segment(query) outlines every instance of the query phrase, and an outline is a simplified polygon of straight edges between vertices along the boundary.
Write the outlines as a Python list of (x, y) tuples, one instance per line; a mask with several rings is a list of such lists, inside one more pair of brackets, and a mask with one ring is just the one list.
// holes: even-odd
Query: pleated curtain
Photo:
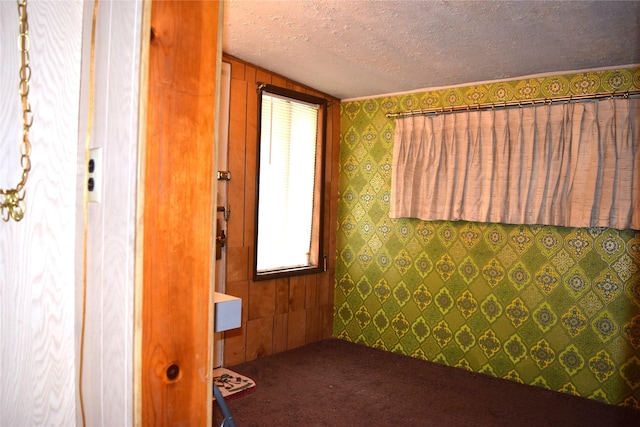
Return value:
[(539, 224), (573, 227), (609, 227), (619, 229), (640, 229), (640, 99), (609, 99), (595, 101), (547, 104), (511, 108), (476, 110), (442, 114), (397, 118), (394, 142), (390, 218), (419, 218), (425, 220), (456, 220), (516, 224)]

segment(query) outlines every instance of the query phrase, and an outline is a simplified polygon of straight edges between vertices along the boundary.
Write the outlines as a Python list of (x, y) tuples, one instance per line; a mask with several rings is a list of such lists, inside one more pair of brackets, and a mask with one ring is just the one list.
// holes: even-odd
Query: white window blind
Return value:
[(316, 151), (318, 128), (318, 106), (293, 100), (269, 93), (262, 93), (260, 160), (259, 171), (260, 185), (258, 211), (258, 227), (260, 231), (260, 238), (258, 242), (257, 271), (268, 271), (308, 265), (312, 236)]

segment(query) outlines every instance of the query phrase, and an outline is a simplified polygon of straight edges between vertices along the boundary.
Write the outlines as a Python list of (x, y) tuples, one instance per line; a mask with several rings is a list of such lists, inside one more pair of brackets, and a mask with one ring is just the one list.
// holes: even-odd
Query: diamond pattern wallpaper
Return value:
[(472, 371), (640, 410), (640, 231), (599, 228), (568, 228), (443, 221), (429, 222), (413, 219), (390, 220), (389, 211), (394, 123), (385, 113), (415, 109), (588, 93), (598, 93), (640, 88), (640, 67), (505, 82), (347, 102), (341, 104), (341, 144), (335, 296), (334, 335), (342, 339)]

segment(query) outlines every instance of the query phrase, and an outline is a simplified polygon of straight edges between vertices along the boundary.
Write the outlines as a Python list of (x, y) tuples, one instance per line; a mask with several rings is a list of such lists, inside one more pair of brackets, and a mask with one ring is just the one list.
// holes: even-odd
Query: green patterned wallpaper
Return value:
[(640, 231), (599, 228), (569, 228), (441, 221), (429, 222), (412, 219), (391, 220), (388, 215), (389, 210), (394, 124), (384, 113), (403, 110), (640, 88), (640, 68), (634, 68), (521, 80), (347, 102), (341, 104), (341, 140), (334, 329), (335, 336), (358, 343), (527, 384), (640, 409)]

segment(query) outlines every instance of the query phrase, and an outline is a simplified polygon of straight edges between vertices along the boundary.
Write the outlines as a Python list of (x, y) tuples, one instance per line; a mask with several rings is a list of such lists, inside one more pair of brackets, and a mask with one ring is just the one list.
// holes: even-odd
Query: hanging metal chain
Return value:
[(31, 72), (29, 57), (30, 43), (28, 27), (27, 8), (27, 0), (17, 0), (19, 20), (19, 27), (18, 46), (21, 56), (21, 65), (19, 73), (20, 78), (19, 89), (22, 107), (22, 122), (23, 126), (22, 139), (20, 146), (20, 163), (22, 170), (21, 179), (14, 189), (4, 189), (0, 188), (0, 214), (5, 222), (11, 218), (18, 222), (24, 217), (25, 207), (24, 199), (25, 193), (24, 189), (31, 167), (30, 155), (31, 153), (31, 145), (29, 139), (29, 131), (33, 121), (33, 115), (28, 97)]

